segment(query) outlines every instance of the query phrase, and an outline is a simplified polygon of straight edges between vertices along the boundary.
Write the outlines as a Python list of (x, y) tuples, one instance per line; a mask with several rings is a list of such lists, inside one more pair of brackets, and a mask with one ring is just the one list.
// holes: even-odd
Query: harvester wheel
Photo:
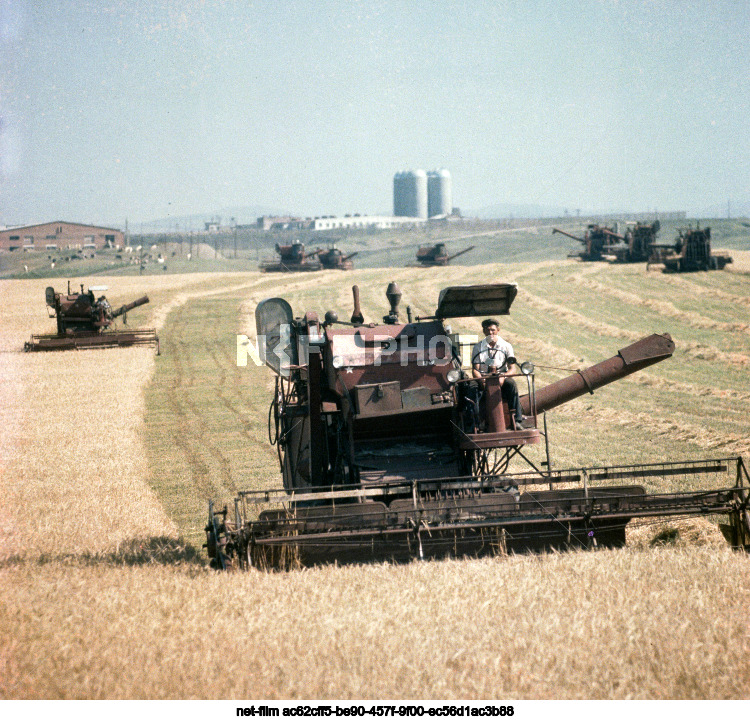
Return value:
[[(206, 548), (211, 559), (210, 563), (210, 567), (218, 570), (226, 570), (232, 566), (232, 559), (224, 553), (227, 540), (226, 533), (226, 516), (227, 512), (226, 505), (222, 511), (215, 513), (213, 509), (213, 501), (209, 501), (209, 512), (208, 523), (205, 529), (207, 536)], [(217, 522), (216, 515), (222, 515), (223, 519), (220, 526)]]
[(248, 570), (255, 567), (253, 559), (253, 545), (251, 541), (246, 541), (244, 538), (240, 537), (237, 544), (237, 551), (238, 549), (237, 557), (238, 565), (241, 570)]
[(742, 500), (745, 507), (739, 510), (737, 519), (738, 541), (738, 545), (750, 549), (750, 511), (747, 507), (748, 497), (749, 493), (747, 489), (742, 489), (740, 492), (740, 497)]
[(279, 430), (280, 418), (278, 410), (278, 406), (276, 398), (274, 398), (269, 407), (268, 418), (268, 437), (269, 441), (272, 446), (277, 444), (279, 436)]
[(210, 562), (210, 567), (215, 570), (226, 571), (236, 570), (239, 565), (236, 558), (225, 553), (222, 542), (221, 543), (216, 544), (216, 555)]

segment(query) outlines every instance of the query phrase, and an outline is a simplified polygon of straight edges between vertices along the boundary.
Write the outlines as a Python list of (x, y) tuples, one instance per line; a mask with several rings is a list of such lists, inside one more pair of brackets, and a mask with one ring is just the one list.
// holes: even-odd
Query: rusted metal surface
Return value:
[(496, 284), (465, 286), (452, 286), (444, 289), (440, 292), (435, 317), (443, 319), (461, 317), (484, 317), (509, 314), (511, 306), (517, 295), (518, 289), (516, 282)]
[[(596, 389), (670, 357), (675, 349), (674, 343), (668, 334), (653, 334), (619, 351), (617, 355), (609, 359), (584, 370), (579, 371), (563, 379), (536, 391), (535, 397), (537, 414), (546, 411), (588, 393), (593, 394)], [(523, 411), (526, 415), (531, 412), (531, 398), (525, 395), (521, 400)]]
[(112, 317), (115, 318), (122, 316), (124, 316), (127, 312), (150, 302), (148, 297), (149, 296), (145, 295), (140, 298), (128, 304), (123, 305), (118, 309), (112, 313)]
[[(381, 323), (368, 323), (361, 310), (357, 285), (353, 287), (354, 307), (350, 322), (338, 321), (338, 313), (328, 311), (322, 324), (316, 311), (295, 317), (288, 303), (276, 297), (260, 302), (256, 314), (258, 335), (267, 337), (263, 359), (278, 377), (269, 419), (269, 436), (277, 444), (283, 488), (259, 492), (241, 492), (235, 500), (235, 520), (212, 509), (206, 531), (210, 558), (218, 568), (237, 566), (286, 567), (292, 564), (416, 558), (596, 545), (617, 546), (625, 542), (625, 528), (632, 518), (725, 514), (732, 519), (735, 544), (741, 546), (748, 507), (746, 473), (736, 459), (553, 471), (550, 461), (535, 461), (527, 451), (539, 447), (543, 431), (537, 427), (538, 414), (672, 356), (674, 344), (668, 334), (650, 336), (620, 350), (614, 357), (537, 390), (532, 367), (524, 363), (504, 376), (473, 378), (466, 373), (441, 318), (463, 313), (508, 311), (517, 292), (515, 285), (453, 287), (441, 293), (436, 314), (424, 319), (400, 318), (401, 289), (392, 282), (386, 292), (389, 308)], [(511, 381), (527, 386), (521, 402), (524, 418), (518, 421), (503, 399), (500, 386)], [(648, 494), (644, 488), (655, 481), (665, 488), (670, 479), (680, 482), (678, 493)], [(713, 479), (714, 487), (696, 489), (694, 479)], [(532, 469), (524, 474), (510, 473), (516, 461)], [(735, 473), (736, 485), (727, 480)]]
[(473, 434), (467, 433), (461, 433), (459, 437), (459, 445), (462, 450), (483, 449), (488, 449), (522, 445), (529, 445), (539, 443), (541, 439), (539, 429), (533, 428), (524, 428), (520, 429), (497, 431), (490, 430), (480, 433)]
[[(416, 558), (485, 554), (514, 551), (623, 546), (626, 526), (631, 519), (705, 517), (724, 515), (739, 519), (741, 527), (735, 545), (746, 545), (750, 535), (743, 518), (748, 513), (747, 488), (730, 483), (742, 460), (737, 457), (697, 463), (632, 465), (609, 469), (589, 468), (567, 469), (548, 476), (511, 474), (494, 478), (443, 479), (405, 484), (336, 491), (311, 490), (276, 510), (261, 512), (257, 521), (246, 523), (244, 514), (257, 502), (266, 504), (269, 499), (259, 492), (240, 494), (240, 518), (225, 524), (218, 533), (230, 542), (222, 544), (230, 561), (240, 558), (232, 543), (242, 548), (242, 562), (260, 567), (280, 565), (282, 547), (285, 561), (304, 564), (374, 560), (406, 561)], [(594, 479), (603, 473), (624, 476), (631, 481), (646, 481), (711, 473), (719, 489), (648, 494), (642, 484), (596, 486)], [(322, 499), (325, 495), (339, 505), (305, 507), (306, 499)], [(578, 484), (576, 488), (549, 489), (557, 483)]]
[(504, 433), (507, 429), (505, 419), (505, 409), (502, 399), (502, 384), (505, 379), (497, 375), (488, 377), (484, 381), (484, 388), (487, 412), (486, 414), (487, 422), (487, 431), (491, 434)]
[(99, 348), (109, 348), (148, 345), (157, 347), (157, 355), (160, 351), (159, 338), (154, 329), (139, 329), (124, 331), (108, 331), (100, 333), (83, 332), (75, 334), (59, 335), (55, 334), (41, 335), (32, 335), (31, 340), (25, 343), (23, 351), (30, 352), (68, 350), (81, 350)]
[(354, 307), (350, 321), (354, 326), (358, 326), (364, 324), (364, 317), (361, 310), (360, 303), (359, 287), (355, 284), (352, 288), (353, 296), (353, 301)]

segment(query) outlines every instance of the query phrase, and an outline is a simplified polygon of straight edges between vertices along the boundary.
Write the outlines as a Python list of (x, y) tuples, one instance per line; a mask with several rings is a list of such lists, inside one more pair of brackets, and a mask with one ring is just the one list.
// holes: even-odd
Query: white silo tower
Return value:
[(411, 172), (411, 177), (414, 189), (413, 217), (424, 218), (428, 218), (428, 198), (427, 175), (424, 170), (418, 169)]
[(432, 170), (427, 174), (428, 192), (428, 217), (432, 217), (446, 215), (450, 215), (452, 211), (452, 181), (450, 173), (447, 169)]
[(409, 214), (406, 211), (407, 204), (406, 200), (407, 196), (407, 175), (406, 171), (401, 171), (394, 174), (393, 187), (393, 212), (394, 216), (406, 216)]
[(427, 175), (424, 170), (412, 170), (397, 173), (394, 177), (394, 216), (427, 218), (428, 206)]

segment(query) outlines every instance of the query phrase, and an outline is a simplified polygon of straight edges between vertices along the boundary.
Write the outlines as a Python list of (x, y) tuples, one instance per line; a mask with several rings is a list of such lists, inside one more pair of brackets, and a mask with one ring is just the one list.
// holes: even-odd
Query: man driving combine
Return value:
[(515, 419), (516, 428), (522, 428), (523, 416), (516, 384), (512, 377), (505, 377), (509, 370), (509, 366), (516, 362), (514, 351), (510, 343), (499, 336), (499, 324), (497, 320), (490, 318), (482, 321), (482, 328), (485, 335), (485, 339), (474, 345), (472, 352), (472, 373), (475, 378), (481, 378), (488, 375), (497, 375), (502, 376), (500, 380), (502, 400), (510, 407)]

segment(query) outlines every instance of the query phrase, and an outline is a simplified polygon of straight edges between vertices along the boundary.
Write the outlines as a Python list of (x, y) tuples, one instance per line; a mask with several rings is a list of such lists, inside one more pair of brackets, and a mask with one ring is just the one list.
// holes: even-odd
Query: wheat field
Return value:
[[(430, 313), (441, 287), (496, 280), (519, 282), (519, 295), (501, 330), (522, 358), (536, 361), (542, 384), (612, 355), (620, 348), (650, 332), (670, 332), (678, 345), (674, 358), (555, 410), (550, 416), (557, 467), (735, 455), (750, 459), (750, 322), (750, 254), (736, 253), (732, 271), (670, 277), (639, 267), (554, 262), (429, 269), (384, 269), (275, 277), (252, 272), (108, 278), (113, 306), (147, 293), (152, 302), (128, 315), (131, 327), (157, 327), (163, 354), (148, 348), (29, 354), (20, 351), (29, 334), (54, 330), (44, 308), (44, 280), (0, 280), (6, 309), (0, 331), (0, 697), (6, 699), (746, 699), (750, 694), (749, 557), (729, 549), (712, 521), (704, 520), (633, 527), (626, 547), (618, 550), (306, 569), (284, 573), (217, 574), (209, 569), (201, 546), (208, 497), (228, 502), (236, 490), (278, 485), (278, 463), (266, 437), (270, 371), (235, 364), (236, 333), (252, 334), (254, 305), (267, 296), (282, 295), (298, 313), (336, 308), (342, 318), (351, 311), (351, 284), (359, 283), (366, 320), (377, 320), (386, 312), (385, 285), (395, 279), (416, 315)], [(470, 319), (453, 330), (477, 332)]]

